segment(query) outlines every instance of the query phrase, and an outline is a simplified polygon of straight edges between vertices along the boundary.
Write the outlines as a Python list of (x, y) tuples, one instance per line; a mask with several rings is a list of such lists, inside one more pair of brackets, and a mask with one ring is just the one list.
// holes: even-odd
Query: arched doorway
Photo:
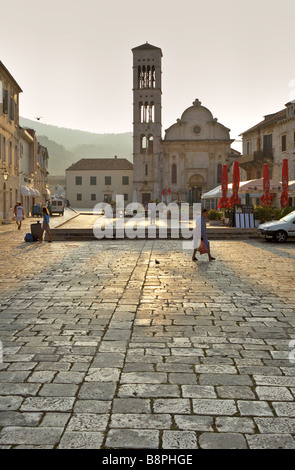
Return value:
[(205, 183), (204, 178), (200, 175), (196, 174), (191, 177), (189, 181), (188, 196), (188, 200), (189, 204), (197, 203), (201, 203), (201, 197)]

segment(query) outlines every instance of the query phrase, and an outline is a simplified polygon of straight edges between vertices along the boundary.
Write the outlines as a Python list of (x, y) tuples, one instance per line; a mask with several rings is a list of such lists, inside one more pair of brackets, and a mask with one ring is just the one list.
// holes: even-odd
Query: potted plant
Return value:
[(210, 226), (219, 226), (223, 225), (222, 218), (222, 212), (220, 212), (216, 210), (210, 209), (208, 212), (207, 218)]

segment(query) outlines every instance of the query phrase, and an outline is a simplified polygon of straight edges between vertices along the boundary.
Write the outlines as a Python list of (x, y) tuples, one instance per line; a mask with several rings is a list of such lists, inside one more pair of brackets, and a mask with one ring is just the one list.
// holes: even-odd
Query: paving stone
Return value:
[(281, 433), (286, 433), (295, 434), (295, 419), (291, 418), (279, 417), (273, 418), (254, 418), (255, 421), (259, 429), (260, 433), (274, 433), (272, 434)]
[(162, 413), (181, 414), (185, 413), (190, 414), (191, 412), (191, 407), (190, 400), (186, 399), (170, 399), (167, 398), (163, 399), (155, 399), (153, 402), (153, 407), (154, 413)]
[(103, 442), (104, 436), (104, 432), (76, 432), (66, 431), (63, 435), (61, 440), (58, 446), (58, 449), (100, 449)]
[(113, 413), (111, 419), (110, 428), (128, 428), (159, 429), (169, 429), (172, 423), (171, 416), (168, 414), (131, 414)]
[(84, 431), (88, 432), (105, 431), (108, 424), (108, 414), (86, 413), (75, 413), (70, 419), (66, 429), (68, 431)]
[(259, 434), (257, 435), (247, 435), (245, 436), (248, 443), (249, 449), (295, 449), (295, 442), (294, 438), (290, 435), (286, 434), (285, 435), (281, 434)]
[(129, 384), (127, 385), (120, 385), (118, 393), (118, 397), (122, 398), (135, 397), (151, 398), (172, 397), (180, 397), (180, 391), (178, 385), (166, 385), (158, 384), (160, 385), (144, 384)]
[(273, 402), (272, 405), (275, 410), (275, 411), (278, 416), (295, 417), (295, 403), (293, 402)]
[(281, 387), (277, 386), (278, 387), (262, 386), (257, 386), (255, 390), (259, 398), (259, 399), (273, 401), (271, 400), (282, 401), (293, 401), (293, 398), (289, 390), (285, 387)]
[(40, 389), (41, 385), (39, 384), (19, 383), (21, 384), (15, 383), (8, 384), (6, 383), (1, 383), (0, 389), (1, 391), (1, 395), (20, 395), (24, 397), (27, 396), (33, 396), (37, 394), (39, 389)]
[(146, 384), (149, 383), (153, 384), (158, 383), (167, 383), (167, 374), (163, 373), (153, 372), (138, 372), (134, 373), (130, 372), (131, 373), (122, 373), (121, 380), (120, 378), (120, 383), (124, 384), (129, 383), (129, 384), (136, 383), (142, 383)]
[(217, 394), (219, 398), (228, 398), (243, 399), (248, 400), (246, 399), (251, 399), (255, 400), (256, 399), (255, 395), (251, 389), (250, 387), (244, 386), (231, 386), (227, 385), (229, 386), (220, 386), (216, 387)]
[(264, 401), (254, 401), (238, 400), (237, 402), (239, 410), (241, 415), (256, 416), (272, 416), (273, 414), (270, 407), (268, 403)]
[[(118, 398), (120, 399), (115, 399), (113, 402), (113, 407), (112, 412), (115, 413), (151, 413), (151, 405), (150, 400), (141, 398)], [(160, 411), (155, 411), (158, 412)]]
[(89, 399), (108, 400), (112, 400), (115, 394), (116, 388), (115, 384), (111, 383), (90, 382), (92, 383), (83, 383), (80, 389), (78, 397), (81, 399)]
[(249, 375), (244, 375), (224, 374), (220, 375), (218, 374), (201, 374), (199, 378), (199, 381), (200, 385), (211, 385), (215, 386), (222, 385), (242, 385), (251, 386), (254, 384), (253, 383)]
[(163, 449), (196, 449), (198, 448), (196, 436), (194, 432), (184, 431), (164, 431), (163, 434), (162, 441)]
[(78, 385), (74, 384), (65, 383), (65, 384), (56, 383), (53, 383), (49, 384), (43, 384), (43, 385), (39, 392), (39, 396), (42, 397), (74, 397), (77, 393), (78, 389)]
[(59, 413), (50, 412), (46, 412), (44, 417), (41, 422), (40, 427), (65, 427), (66, 424), (70, 417), (70, 413), (63, 413), (57, 412)]
[(204, 415), (202, 414), (209, 415), (232, 415), (236, 413), (237, 409), (234, 400), (225, 400), (203, 399), (192, 399), (194, 413)]
[(30, 412), (8, 411), (0, 411), (0, 427), (13, 426), (17, 427), (22, 426), (27, 427), (38, 426), (44, 414), (40, 412), (38, 413)]
[(110, 429), (107, 436), (106, 443), (106, 448), (133, 449), (152, 449), (159, 448), (159, 431), (154, 430), (142, 429)]
[(196, 365), (195, 367), (195, 371), (196, 373), (205, 374), (237, 374), (237, 370), (235, 367), (228, 365), (223, 365), (217, 364), (207, 365), (201, 364), (203, 365)]
[(62, 397), (51, 397), (45, 396), (47, 397), (29, 397), (24, 400), (21, 407), (21, 411), (62, 411), (67, 412), (71, 411), (74, 402), (74, 398)]
[(23, 397), (8, 395), (10, 396), (0, 396), (0, 411), (4, 411), (17, 410), (19, 409), (24, 400), (24, 398)]
[(116, 368), (90, 368), (86, 376), (85, 377), (85, 381), (88, 382), (114, 382), (118, 380), (120, 375), (120, 369)]
[(182, 390), (183, 397), (192, 398), (216, 398), (216, 394), (214, 388), (215, 387), (210, 386), (190, 385), (183, 385), (182, 388), (181, 386)]
[(199, 438), (199, 444), (202, 449), (247, 449), (247, 442), (242, 434), (232, 433), (203, 433)]
[(218, 432), (241, 433), (255, 433), (255, 423), (250, 418), (234, 417), (217, 417), (215, 421), (215, 425)]
[(9, 426), (2, 429), (0, 433), (0, 444), (6, 444), (15, 445), (19, 444), (40, 445), (50, 445), (55, 446), (59, 441), (64, 428), (53, 427), (43, 427), (45, 428), (37, 427), (25, 427)]
[(179, 429), (185, 429), (192, 430), (197, 432), (204, 431), (213, 431), (213, 418), (210, 416), (183, 415), (175, 415), (174, 418), (176, 424)]
[(82, 400), (78, 399), (80, 400), (76, 400), (74, 407), (74, 412), (77, 413), (98, 413), (105, 414), (110, 412), (112, 403), (111, 401), (97, 400)]

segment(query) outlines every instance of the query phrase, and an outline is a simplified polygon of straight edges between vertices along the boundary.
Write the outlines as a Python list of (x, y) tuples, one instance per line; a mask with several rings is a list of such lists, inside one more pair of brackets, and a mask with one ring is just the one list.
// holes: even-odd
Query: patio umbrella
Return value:
[(228, 185), (228, 179), (227, 164), (225, 164), (223, 165), (222, 174), (222, 180), (221, 184), (222, 196), (220, 200), (219, 201), (218, 208), (227, 208), (229, 207), (229, 203), (227, 195)]
[(164, 203), (165, 199), (165, 191), (163, 188), (161, 195), (161, 202)]
[(172, 192), (170, 188), (170, 186), (167, 191), (167, 203), (170, 204), (171, 200)]
[(263, 187), (264, 193), (261, 197), (260, 199), (262, 203), (263, 206), (267, 206), (270, 207), (271, 205), (270, 185), (269, 169), (268, 164), (264, 164), (263, 181)]
[(230, 199), (230, 207), (233, 207), (238, 204), (241, 204), (241, 201), (238, 195), (240, 180), (239, 168), (239, 164), (238, 161), (235, 161), (233, 167), (233, 176), (232, 189), (233, 193)]
[(280, 200), (281, 204), (281, 208), (283, 208), (287, 206), (289, 206), (288, 187), (288, 159), (283, 159), (282, 174), (282, 187), (283, 191), (282, 191)]

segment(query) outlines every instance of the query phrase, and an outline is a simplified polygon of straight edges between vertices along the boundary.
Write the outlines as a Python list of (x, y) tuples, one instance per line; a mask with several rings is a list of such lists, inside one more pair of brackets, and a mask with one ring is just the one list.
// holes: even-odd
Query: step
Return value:
[[(69, 240), (82, 241), (93, 240), (122, 239), (123, 238), (120, 232), (116, 237), (116, 230), (114, 229), (109, 230), (106, 237), (100, 239), (96, 238), (93, 232), (93, 229), (87, 229), (83, 228), (79, 229), (56, 228), (51, 230), (53, 240), (58, 241)], [(260, 238), (256, 229), (244, 229), (228, 227), (207, 227), (207, 235), (209, 240), (225, 240), (229, 239), (233, 240), (238, 239), (256, 239)], [(171, 229), (167, 227), (167, 236), (160, 234), (157, 228), (153, 236), (149, 236), (147, 229), (141, 231), (140, 236), (135, 236), (135, 238), (127, 237), (125, 233), (124, 239), (136, 240), (141, 239), (175, 239), (190, 240), (183, 237), (181, 232), (171, 233)]]

